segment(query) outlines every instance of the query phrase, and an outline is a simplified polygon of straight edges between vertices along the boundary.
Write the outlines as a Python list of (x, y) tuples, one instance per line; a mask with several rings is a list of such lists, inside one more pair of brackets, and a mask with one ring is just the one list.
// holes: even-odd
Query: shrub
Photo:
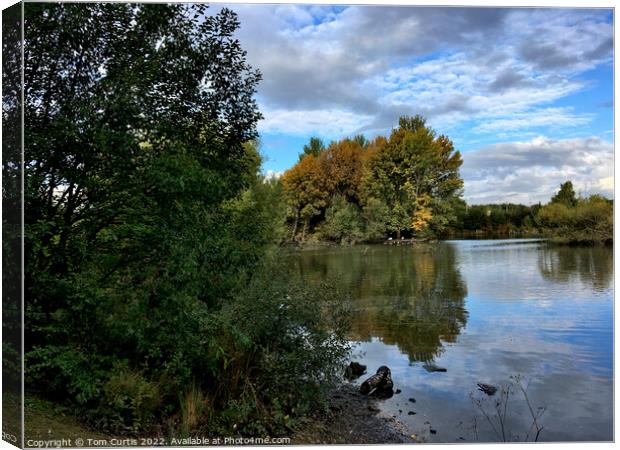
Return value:
[(158, 415), (161, 402), (160, 390), (158, 384), (148, 380), (140, 372), (129, 370), (125, 365), (116, 365), (110, 377), (103, 387), (103, 397), (101, 418), (110, 418), (111, 420), (106, 428), (116, 432), (129, 431), (135, 432), (145, 429), (148, 425), (153, 424)]
[(333, 198), (330, 207), (326, 209), (325, 218), (325, 222), (320, 226), (321, 234), (324, 238), (341, 243), (346, 243), (353, 244), (364, 239), (364, 225), (360, 209), (357, 205), (347, 202), (344, 197), (338, 195)]
[(221, 430), (237, 429), (240, 433), (250, 433), (265, 429), (282, 434), (293, 422), (295, 417), (323, 404), (327, 391), (337, 379), (343, 367), (343, 362), (350, 349), (345, 334), (348, 327), (347, 301), (333, 283), (327, 283), (320, 289), (311, 289), (300, 283), (292, 283), (287, 278), (285, 268), (271, 263), (258, 272), (236, 300), (225, 306), (218, 320), (220, 328), (216, 335), (220, 337), (212, 342), (212, 363), (217, 363), (218, 378), (229, 387), (220, 397), (225, 411), (217, 420)]
[(382, 202), (376, 198), (371, 197), (367, 201), (363, 209), (362, 215), (365, 222), (365, 239), (368, 241), (376, 241), (384, 239), (387, 229), (387, 222), (389, 219), (389, 208)]
[(578, 200), (576, 206), (570, 207), (558, 202), (548, 204), (541, 208), (536, 218), (537, 222), (545, 231), (547, 235), (563, 242), (590, 244), (611, 242), (613, 238), (613, 207), (610, 201), (598, 195), (593, 195), (588, 198)]

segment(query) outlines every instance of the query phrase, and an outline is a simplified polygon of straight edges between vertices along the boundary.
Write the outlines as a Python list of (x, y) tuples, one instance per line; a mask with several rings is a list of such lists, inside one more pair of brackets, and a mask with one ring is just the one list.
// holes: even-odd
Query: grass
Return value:
[[(25, 439), (27, 444), (29, 440), (52, 440), (71, 439), (72, 443), (78, 438), (85, 439), (104, 439), (108, 440), (113, 437), (90, 429), (83, 424), (75, 417), (67, 414), (51, 402), (28, 394), (25, 399)], [(18, 397), (10, 394), (3, 394), (3, 430), (19, 430), (19, 415), (14, 413), (19, 412), (20, 402)]]

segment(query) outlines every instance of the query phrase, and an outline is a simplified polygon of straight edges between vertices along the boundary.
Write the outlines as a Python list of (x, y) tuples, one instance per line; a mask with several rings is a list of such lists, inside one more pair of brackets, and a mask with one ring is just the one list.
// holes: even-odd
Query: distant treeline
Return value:
[(278, 189), (285, 216), (280, 238), (285, 242), (325, 241), (346, 244), (407, 238), (422, 239), (481, 236), (546, 236), (560, 242), (590, 244), (611, 242), (613, 235), (613, 202), (599, 195), (578, 199), (570, 180), (561, 185), (558, 193), (546, 204), (525, 205), (512, 203), (469, 205), (462, 199), (463, 183), (459, 171), (463, 159), (448, 137), (438, 134), (427, 126), (422, 116), (402, 117), (389, 137), (380, 136), (371, 141), (360, 135), (325, 145), (319, 138), (313, 138), (305, 145), (296, 165), (287, 171), (279, 181), (271, 181)]
[(390, 236), (403, 237), (440, 235), (454, 225), (463, 185), (458, 171), (463, 161), (448, 137), (437, 134), (427, 126), (421, 116), (400, 118), (399, 125), (388, 138), (380, 136), (369, 142), (362, 136), (331, 143), (328, 147), (314, 137), (305, 148), (298, 163), (282, 176), (286, 217), (289, 230), (288, 240), (299, 241), (313, 239), (343, 242), (378, 241)]
[(536, 226), (536, 217), (542, 206), (539, 204), (528, 206), (520, 204), (507, 203), (499, 204), (489, 204), (467, 205), (463, 200), (456, 212), (457, 218), (455, 221), (455, 225), (449, 232), (450, 234), (479, 235), (521, 235), (525, 234), (530, 235), (539, 233)]

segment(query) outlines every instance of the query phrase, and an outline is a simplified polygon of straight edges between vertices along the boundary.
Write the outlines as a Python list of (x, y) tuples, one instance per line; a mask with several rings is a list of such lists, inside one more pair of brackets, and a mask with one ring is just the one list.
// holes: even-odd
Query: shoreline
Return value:
[(361, 394), (355, 384), (344, 382), (331, 392), (330, 397), (329, 413), (323, 414), (317, 414), (303, 420), (302, 427), (291, 435), (291, 444), (295, 445), (364, 444), (408, 444), (421, 442), (413, 438), (404, 424), (393, 417), (382, 413), (377, 405), (378, 399)]
[[(315, 414), (301, 418), (298, 428), (290, 434), (290, 445), (343, 444), (402, 444), (419, 442), (411, 437), (406, 426), (394, 418), (383, 414), (377, 405), (378, 400), (361, 394), (355, 384), (344, 381), (330, 392), (328, 412)], [(73, 415), (60, 413), (52, 402), (28, 395), (26, 405), (26, 417), (28, 424), (27, 439), (36, 441), (90, 439), (109, 442), (113, 439), (138, 438), (134, 436), (116, 436), (90, 428)], [(6, 397), (3, 407), (9, 408), (12, 403)], [(13, 399), (16, 405), (17, 399)], [(63, 447), (72, 445), (60, 445)]]

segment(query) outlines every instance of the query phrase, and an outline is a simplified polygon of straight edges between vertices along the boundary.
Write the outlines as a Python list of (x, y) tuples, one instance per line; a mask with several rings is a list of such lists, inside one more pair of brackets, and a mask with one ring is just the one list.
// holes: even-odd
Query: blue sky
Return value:
[(449, 136), (463, 155), (462, 176), (465, 182), (465, 199), (471, 203), (509, 201), (527, 203), (546, 202), (563, 180), (571, 179), (581, 194), (601, 193), (613, 197), (613, 15), (611, 9), (451, 8), (445, 7), (290, 5), (237, 4), (229, 6), (239, 14), (241, 26), (237, 34), (252, 66), (263, 72), (256, 99), (265, 118), (259, 123), (265, 172), (280, 173), (294, 165), (302, 148), (312, 135), (327, 142), (362, 133), (369, 137), (389, 134), (401, 115), (423, 114), (434, 129)]

